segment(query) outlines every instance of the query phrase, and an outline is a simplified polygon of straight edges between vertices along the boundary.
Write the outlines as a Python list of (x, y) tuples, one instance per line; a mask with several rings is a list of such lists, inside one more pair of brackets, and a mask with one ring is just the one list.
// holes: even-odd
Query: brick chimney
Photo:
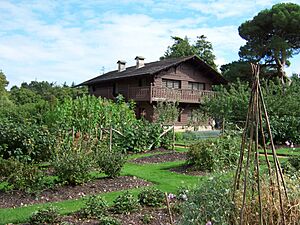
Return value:
[(117, 63), (118, 65), (118, 72), (122, 72), (122, 71), (126, 70), (126, 61), (119, 60)]
[(143, 67), (144, 65), (144, 60), (145, 58), (141, 56), (137, 56), (135, 57), (136, 63), (136, 67), (137, 69)]

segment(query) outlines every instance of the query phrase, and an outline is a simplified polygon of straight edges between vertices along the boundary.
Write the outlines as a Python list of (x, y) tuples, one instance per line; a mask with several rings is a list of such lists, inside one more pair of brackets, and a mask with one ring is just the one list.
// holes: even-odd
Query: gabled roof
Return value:
[(147, 63), (141, 68), (136, 68), (136, 66), (127, 67), (126, 70), (120, 72), (117, 70), (111, 71), (84, 82), (76, 86), (91, 85), (107, 81), (110, 81), (124, 78), (156, 74), (164, 70), (166, 70), (172, 67), (175, 67), (184, 62), (190, 61), (194, 62), (206, 70), (211, 77), (214, 84), (227, 84), (227, 80), (219, 73), (199, 58), (199, 57), (195, 56), (191, 56), (178, 58), (167, 59), (159, 61)]

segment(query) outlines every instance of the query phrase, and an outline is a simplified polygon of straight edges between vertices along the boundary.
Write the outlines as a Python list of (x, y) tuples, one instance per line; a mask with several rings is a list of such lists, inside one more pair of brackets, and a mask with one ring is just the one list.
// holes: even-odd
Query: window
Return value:
[(147, 86), (147, 80), (143, 78), (139, 79), (139, 87)]
[(205, 85), (204, 83), (194, 82), (188, 82), (188, 88), (191, 90), (205, 90)]
[(166, 87), (176, 89), (180, 89), (181, 87), (181, 81), (177, 80), (162, 79), (163, 88), (164, 87)]

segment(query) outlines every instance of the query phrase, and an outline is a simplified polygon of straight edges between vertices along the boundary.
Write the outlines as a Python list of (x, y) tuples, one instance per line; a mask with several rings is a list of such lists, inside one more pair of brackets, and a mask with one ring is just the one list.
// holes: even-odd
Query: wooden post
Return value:
[(165, 192), (165, 197), (167, 206), (168, 212), (170, 223), (172, 225), (173, 225), (173, 220), (171, 211), (168, 197), (167, 192)]
[(172, 149), (175, 150), (175, 122), (173, 125), (173, 142)]
[(152, 102), (152, 87), (153, 83), (150, 83), (150, 94), (149, 92), (150, 98), (150, 105)]
[(110, 125), (110, 139), (109, 146), (109, 150), (112, 151), (112, 128)]

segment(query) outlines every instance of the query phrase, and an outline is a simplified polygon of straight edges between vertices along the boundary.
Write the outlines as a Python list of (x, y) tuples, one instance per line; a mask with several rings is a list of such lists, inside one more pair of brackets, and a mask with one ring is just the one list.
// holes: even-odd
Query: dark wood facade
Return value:
[[(114, 79), (109, 79), (110, 76), (103, 77), (99, 76), (100, 80), (93, 79), (82, 84), (84, 85), (88, 85), (90, 94), (110, 99), (114, 99), (118, 94), (122, 94), (127, 100), (133, 99), (136, 103), (136, 113), (138, 117), (142, 115), (151, 121), (153, 118), (153, 105), (160, 101), (175, 101), (179, 103), (182, 113), (176, 125), (187, 125), (192, 110), (198, 108), (205, 97), (213, 97), (214, 93), (211, 86), (226, 82), (217, 72), (207, 68), (207, 65), (203, 66), (202, 61), (195, 56), (183, 58), (184, 60), (171, 61), (157, 71), (154, 68), (152, 73), (147, 73), (140, 75), (130, 76), (130, 70), (136, 73), (139, 68), (134, 69), (128, 68), (127, 74)], [(122, 71), (117, 71), (110, 77), (121, 75)], [(153, 63), (149, 63), (149, 66), (155, 67), (158, 63), (163, 64), (160, 60), (157, 64)], [(144, 70), (146, 70), (148, 65), (146, 63)]]

